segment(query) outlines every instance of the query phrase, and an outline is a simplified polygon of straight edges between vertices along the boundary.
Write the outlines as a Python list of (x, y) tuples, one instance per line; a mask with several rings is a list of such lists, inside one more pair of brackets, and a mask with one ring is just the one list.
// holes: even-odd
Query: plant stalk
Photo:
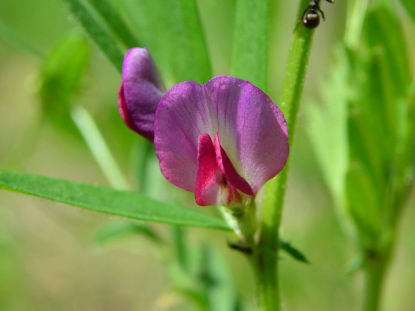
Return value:
[(378, 311), (380, 307), (380, 300), (384, 275), (384, 267), (380, 266), (375, 263), (371, 263), (366, 267), (365, 272), (365, 292), (364, 311)]
[(382, 290), (392, 252), (393, 252), (393, 243), (386, 246), (380, 251), (366, 253), (367, 260), (366, 264), (364, 268), (365, 286), (365, 291), (363, 309), (365, 311), (379, 311), (381, 307)]
[[(255, 253), (254, 263), (256, 270), (258, 293), (259, 310), (264, 311), (277, 311), (281, 310), (281, 300), (279, 292), (278, 275), (278, 264), (279, 232), (285, 192), (288, 175), (288, 161), (286, 167), (278, 176), (267, 183), (265, 190), (261, 223), (260, 227), (261, 229), (259, 240)], [(301, 24), (301, 17), (310, 0), (301, 0), (297, 17), (293, 40), (291, 46), (282, 93), (282, 102), (281, 107), (286, 116), (289, 132), (289, 141), (291, 147), (293, 144), (296, 120), (306, 72), (313, 35), (314, 31), (306, 28)]]
[(94, 120), (87, 110), (80, 106), (75, 106), (72, 111), (72, 119), (85, 141), (88, 147), (104, 175), (113, 188), (126, 190), (130, 188), (128, 183), (111, 152)]

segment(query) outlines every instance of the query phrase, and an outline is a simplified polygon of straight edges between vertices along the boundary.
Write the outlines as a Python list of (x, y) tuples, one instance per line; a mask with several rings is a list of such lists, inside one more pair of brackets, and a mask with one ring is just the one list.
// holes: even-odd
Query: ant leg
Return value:
[(304, 11), (301, 17), (301, 21), (300, 19), (301, 22), (304, 21), (307, 14), (309, 10), (309, 7), (307, 7)]
[(307, 7), (304, 11), (302, 15), (301, 20), (305, 20), (304, 19), (306, 15), (309, 10), (309, 7)]
[(320, 7), (318, 7), (317, 10), (321, 15), (323, 19), (324, 21), (325, 19), (325, 15), (323, 11), (322, 11)]

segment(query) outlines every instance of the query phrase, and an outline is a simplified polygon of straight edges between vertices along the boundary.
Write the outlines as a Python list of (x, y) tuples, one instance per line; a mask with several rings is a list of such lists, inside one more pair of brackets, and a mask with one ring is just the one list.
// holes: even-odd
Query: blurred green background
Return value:
[[(103, 244), (96, 243), (96, 235), (103, 226), (117, 219), (11, 193), (0, 192), (0, 310), (10, 311), (23, 310), (193, 310), (180, 297), (172, 292), (168, 269), (151, 243), (143, 237), (133, 236)], [(84, 34), (61, 0), (18, 1), (0, 0), (0, 93), (0, 167), (4, 168), (64, 178), (101, 185), (108, 183), (76, 129), (69, 126), (59, 126), (66, 121), (53, 122), (50, 118), (44, 118), (39, 93), (42, 59), (22, 49), (16, 39), (8, 40), (4, 30), (4, 24), (45, 55), (68, 34)], [(362, 298), (362, 282), (360, 274), (348, 275), (348, 268), (356, 256), (356, 251), (344, 236), (336, 218), (332, 200), (326, 188), (308, 137), (306, 109), (301, 109), (295, 146), (292, 151), (292, 164), (283, 224), (283, 236), (301, 249), (311, 261), (311, 265), (305, 265), (284, 257), (281, 262), (281, 285), (285, 308), (290, 311), (357, 310)], [(88, 68), (82, 79), (82, 86), (73, 101), (87, 108), (94, 117), (123, 171), (134, 184), (137, 149), (144, 146), (142, 140), (124, 126), (116, 108), (116, 96), (120, 81), (120, 75), (89, 39), (91, 54)], [(384, 311), (412, 311), (415, 307), (415, 298), (412, 293), (415, 286), (415, 255), (414, 198), (409, 208), (405, 209), (398, 235), (398, 248), (387, 279), (384, 300)], [(319, 101), (319, 91), (331, 68), (335, 45), (342, 37), (346, 10), (344, 0), (333, 5), (323, 4), (327, 19), (317, 30), (303, 97), (302, 108), (311, 100)], [(229, 73), (235, 0), (198, 0), (199, 9), (206, 32), (215, 75)], [(272, 32), (270, 45), (269, 94), (276, 100), (280, 91), (297, 7), (297, 1), (281, 1), (278, 5), (274, 3), (272, 13)], [(203, 241), (220, 249), (229, 265), (238, 290), (249, 306), (253, 305), (253, 276), (244, 257), (226, 247), (226, 238), (222, 233), (190, 228), (190, 247), (196, 247)], [(167, 184), (159, 175), (156, 161), (152, 161), (149, 168), (150, 176), (147, 187), (153, 195), (165, 190), (166, 198), (183, 194)], [(407, 39), (415, 37), (414, 28), (402, 13)], [(415, 43), (412, 38), (410, 58), (412, 68), (415, 62)], [(164, 236), (168, 237), (168, 228), (157, 224), (156, 229)], [(185, 200), (192, 201), (192, 196), (186, 194)]]

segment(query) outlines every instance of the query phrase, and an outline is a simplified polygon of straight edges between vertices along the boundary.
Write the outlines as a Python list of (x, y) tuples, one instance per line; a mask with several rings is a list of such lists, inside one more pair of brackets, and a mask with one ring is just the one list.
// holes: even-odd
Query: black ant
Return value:
[[(325, 20), (325, 16), (323, 11), (321, 10), (320, 5), (320, 1), (322, 0), (310, 0), (310, 2), (308, 6), (304, 12), (302, 16), (302, 24), (306, 27), (310, 29), (316, 28), (319, 25), (320, 21), (320, 14), (324, 21)], [(330, 3), (334, 3), (335, 0), (325, 0)]]

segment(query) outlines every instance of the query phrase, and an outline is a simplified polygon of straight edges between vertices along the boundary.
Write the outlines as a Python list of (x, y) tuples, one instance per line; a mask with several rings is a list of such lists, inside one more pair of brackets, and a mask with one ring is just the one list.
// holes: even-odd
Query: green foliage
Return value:
[(161, 240), (156, 233), (147, 225), (135, 222), (114, 222), (107, 225), (101, 228), (98, 232), (96, 236), (96, 242), (100, 244), (107, 243), (111, 241), (116, 240), (134, 235), (137, 236), (137, 235), (145, 237), (155, 242), (159, 242)]
[[(187, 248), (187, 252), (188, 262), (185, 270), (172, 270), (172, 276), (175, 290), (195, 303), (200, 310), (211, 311), (243, 311), (241, 300), (236, 291), (229, 267), (216, 249), (206, 244), (202, 244), (199, 248)], [(183, 246), (188, 244), (183, 240)]]
[(123, 44), (128, 48), (136, 46), (139, 44), (138, 41), (132, 33), (128, 26), (121, 15), (116, 5), (112, 5), (109, 0), (88, 0), (91, 5), (101, 16), (114, 35), (118, 37)]
[[(217, 250), (209, 245), (204, 244), (199, 247), (191, 246), (186, 238), (187, 234), (185, 228), (177, 226), (171, 226), (171, 243), (160, 245), (164, 255), (163, 259), (170, 269), (170, 276), (174, 291), (193, 302), (200, 310), (213, 311), (239, 311), (243, 310), (233, 282), (229, 267)], [(143, 236), (154, 242), (159, 243), (161, 239), (153, 230), (148, 227), (138, 223), (124, 222), (116, 222), (103, 227), (97, 234), (96, 241), (101, 244), (114, 240), (134, 236)]]
[(191, 254), (190, 250), (188, 246), (188, 241), (186, 241), (186, 230), (178, 226), (171, 226), (171, 242), (174, 256), (181, 270), (185, 273), (189, 273), (191, 269), (191, 265), (190, 260)]
[(331, 80), (323, 86), (324, 105), (311, 107), (311, 137), (326, 180), (338, 206), (344, 207), (347, 214), (341, 214), (353, 222), (362, 248), (370, 250), (388, 249), (400, 211), (406, 203), (413, 180), (414, 160), (415, 153), (414, 146), (415, 139), (413, 122), (415, 101), (411, 94), (412, 75), (407, 56), (407, 46), (400, 22), (390, 6), (381, 3), (372, 5), (365, 16), (359, 46), (353, 47), (340, 47), (337, 56), (337, 63)]
[(58, 123), (62, 123), (65, 120), (70, 120), (69, 117), (71, 105), (80, 88), (84, 72), (88, 66), (90, 54), (88, 44), (82, 37), (75, 35), (70, 35), (66, 37), (55, 46), (45, 59), (42, 65), (39, 76), (39, 97), (44, 114)]
[(349, 96), (349, 90), (344, 86), (348, 84), (349, 73), (349, 68), (345, 47), (338, 47), (335, 52), (335, 64), (332, 68), (329, 81), (324, 81), (321, 88), (322, 100), (320, 106), (315, 103), (307, 105), (307, 110), (309, 116), (308, 129), (309, 136), (313, 144), (317, 159), (322, 170), (325, 181), (336, 203), (340, 206), (343, 200), (343, 194), (348, 162), (347, 120), (347, 103)]
[(170, 84), (180, 82), (186, 80), (193, 80), (200, 83), (206, 81), (211, 78), (211, 66), (206, 44), (204, 31), (200, 19), (197, 4), (195, 0), (179, 0), (175, 1), (155, 0), (144, 0), (140, 1), (130, 0), (122, 0), (121, 3), (124, 7), (124, 12), (134, 24), (133, 25), (137, 31), (143, 44), (149, 48), (156, 61), (161, 72), (166, 81)]
[(200, 283), (204, 288), (204, 292), (207, 293), (208, 302), (208, 306), (207, 310), (212, 311), (242, 311), (243, 309), (242, 304), (238, 295), (228, 266), (221, 255), (213, 248), (207, 245), (202, 245), (200, 252), (201, 256), (200, 257), (199, 277)]
[[(408, 168), (413, 165), (412, 158), (408, 164), (402, 156), (412, 151), (412, 146), (405, 143), (409, 140), (414, 139), (413, 132), (408, 131), (411, 118), (408, 113), (411, 103), (407, 101), (408, 92), (411, 82), (404, 35), (398, 19), (391, 9), (385, 6), (375, 6), (368, 11), (364, 22), (362, 35), (363, 43), (351, 61), (352, 75), (355, 79), (351, 81), (354, 92), (350, 101), (350, 106), (348, 130), (350, 153), (350, 166), (347, 178), (347, 194), (350, 211), (355, 219), (364, 238), (371, 240), (378, 240), (383, 229), (393, 225), (402, 206), (401, 198), (403, 185), (400, 176), (406, 175)], [(367, 236), (370, 231), (372, 236)]]
[(237, 4), (233, 46), (232, 65), (232, 75), (242, 79), (248, 80), (263, 90), (267, 90), (268, 60), (268, 19), (269, 0), (259, 0), (255, 1), (249, 0), (238, 0)]
[(280, 239), (279, 244), (280, 249), (290, 256), (294, 259), (300, 262), (305, 263), (310, 263), (309, 261), (302, 251), (292, 245), (291, 243)]
[(99, 19), (97, 15), (87, 6), (84, 0), (62, 0), (66, 2), (73, 15), (79, 22), (85, 30), (111, 62), (117, 70), (121, 70), (124, 52), (120, 45), (114, 37), (103, 21)]
[(191, 209), (172, 204), (161, 202), (133, 192), (121, 191), (64, 180), (37, 175), (12, 172), (8, 171), (0, 171), (0, 187), (7, 190), (24, 193), (54, 201), (63, 203), (98, 212), (125, 217), (133, 219), (187, 226), (203, 227), (219, 229), (225, 230), (229, 230), (226, 224), (220, 220), (206, 215)]
[(409, 14), (412, 18), (415, 23), (415, 1), (411, 0), (401, 0), (401, 2), (406, 9)]

